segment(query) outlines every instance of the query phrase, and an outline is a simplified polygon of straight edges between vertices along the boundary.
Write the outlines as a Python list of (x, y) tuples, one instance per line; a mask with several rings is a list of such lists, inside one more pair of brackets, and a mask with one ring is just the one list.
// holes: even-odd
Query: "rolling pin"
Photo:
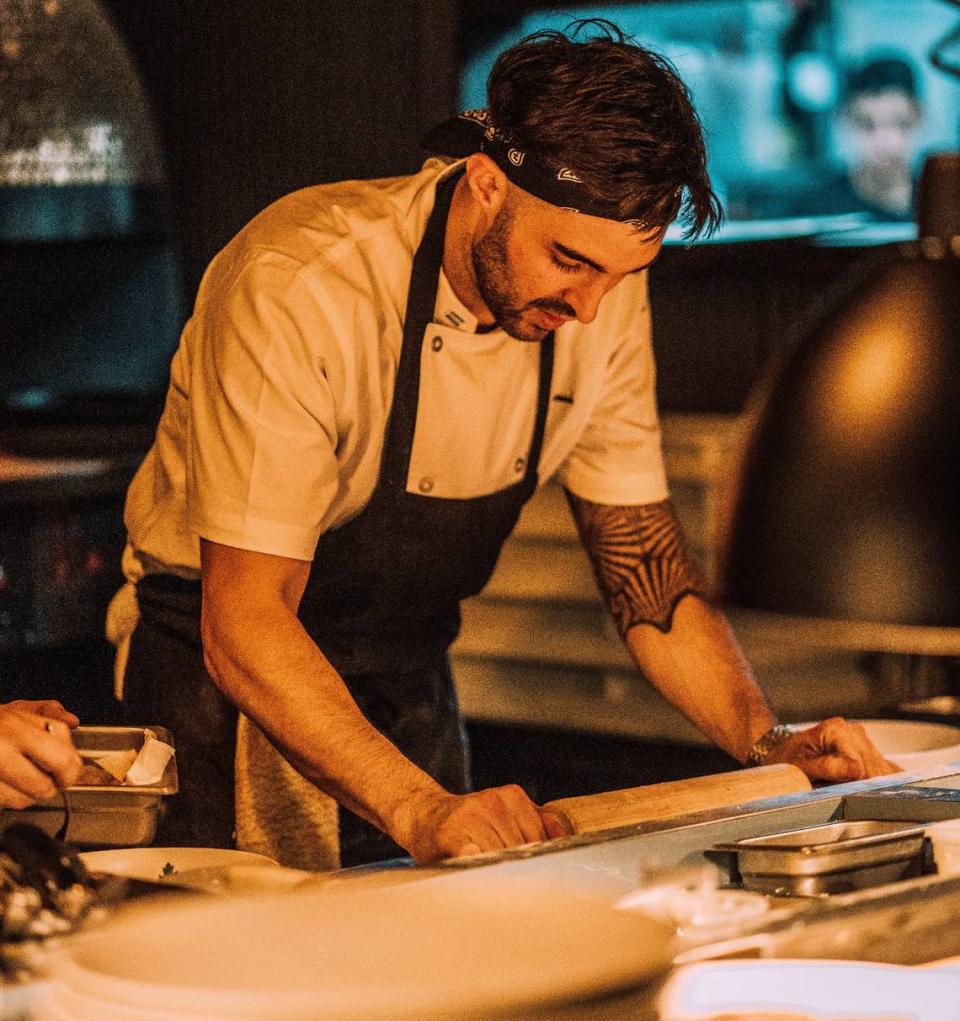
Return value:
[(567, 821), (575, 834), (595, 832), (707, 810), (728, 807), (765, 798), (812, 790), (811, 783), (799, 768), (787, 763), (741, 769), (723, 773), (583, 796), (557, 799), (541, 806), (559, 814)]

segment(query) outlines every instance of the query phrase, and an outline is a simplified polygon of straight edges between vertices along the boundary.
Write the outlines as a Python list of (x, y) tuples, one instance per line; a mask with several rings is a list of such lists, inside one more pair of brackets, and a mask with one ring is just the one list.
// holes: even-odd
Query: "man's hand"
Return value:
[(24, 808), (36, 801), (48, 798), (75, 781), (80, 772), (81, 761), (72, 743), (69, 730), (78, 724), (78, 719), (57, 701), (21, 701), (0, 705), (0, 808)]
[(404, 808), (403, 818), (392, 834), (420, 864), (428, 864), (447, 858), (476, 854), (569, 835), (569, 828), (561, 817), (535, 805), (518, 785), (508, 785), (464, 795), (434, 793), (411, 800)]
[(46, 700), (16, 700), (0, 706), (0, 714), (7, 710), (24, 710), (52, 720), (58, 720), (72, 729), (79, 725), (79, 718), (67, 709), (57, 700), (48, 699)]
[(859, 780), (902, 771), (899, 767), (886, 760), (871, 742), (861, 724), (838, 717), (832, 717), (811, 728), (798, 732), (773, 748), (764, 761), (764, 765), (783, 763), (796, 764), (812, 781), (841, 782)]

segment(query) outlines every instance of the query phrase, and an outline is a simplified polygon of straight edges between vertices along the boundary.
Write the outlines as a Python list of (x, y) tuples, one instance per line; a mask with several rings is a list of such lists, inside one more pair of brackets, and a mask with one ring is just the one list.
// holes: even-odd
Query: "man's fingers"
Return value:
[(515, 784), (500, 789), (501, 797), (513, 823), (511, 835), (515, 833), (519, 838), (518, 843), (530, 843), (543, 841), (547, 835), (537, 806), (532, 802), (524, 790)]
[[(57, 785), (50, 773), (35, 765), (31, 759), (22, 754), (7, 754), (4, 764), (3, 775), (4, 786), (16, 792), (21, 798), (25, 797), (29, 803), (53, 797), (57, 792)], [(17, 805), (11, 804), (7, 807), (26, 807), (22, 804)]]
[(82, 765), (71, 739), (69, 721), (60, 717), (41, 716), (36, 707), (41, 705), (56, 712), (59, 703), (18, 702), (0, 706), (0, 807), (21, 808), (32, 802), (54, 797), (58, 789), (68, 786), (76, 780)]
[(812, 779), (830, 782), (845, 782), (898, 772), (899, 768), (885, 759), (875, 747), (861, 724), (833, 716), (808, 729), (798, 733), (773, 751), (769, 761), (789, 762), (798, 766)]
[(460, 857), (567, 836), (573, 833), (568, 821), (559, 813), (536, 806), (519, 786), (509, 785), (504, 787), (485, 790), (474, 795), (487, 811), (482, 818), (472, 820), (469, 839), (457, 847), (451, 856)]
[[(17, 742), (23, 757), (39, 771), (48, 776), (56, 787), (68, 786), (75, 781), (82, 767), (81, 760), (72, 743), (69, 724), (62, 721), (32, 715), (30, 729), (21, 731)], [(36, 796), (41, 797), (52, 797), (52, 792)]]
[(4, 782), (0, 782), (0, 809), (4, 808), (15, 809), (23, 809), (29, 807), (36, 799), (30, 797), (14, 787)]
[(509, 785), (477, 792), (478, 804), (485, 808), (485, 822), (496, 835), (498, 843), (495, 847), (512, 847), (545, 839), (545, 833), (536, 807), (518, 785)]
[(841, 755), (829, 754), (807, 760), (802, 763), (798, 763), (804, 770), (810, 779), (834, 783), (849, 782), (867, 778), (867, 772), (863, 764), (858, 760), (847, 758)]
[(481, 848), (476, 844), (472, 842), (468, 842), (458, 849), (451, 857), (455, 858), (472, 856), (482, 853)]
[(445, 795), (419, 816), (416, 829), (407, 847), (419, 862), (426, 864), (445, 858), (465, 856), (522, 845), (546, 839), (547, 833), (538, 808), (518, 785), (507, 785), (503, 787), (487, 789), (465, 795)]
[(574, 831), (567, 818), (561, 813), (548, 808), (540, 808), (539, 813), (548, 839), (556, 839), (567, 836), (572, 835)]
[(8, 707), (15, 707), (42, 717), (60, 721), (65, 724), (71, 729), (79, 725), (79, 718), (67, 709), (57, 700), (19, 700), (8, 704)]

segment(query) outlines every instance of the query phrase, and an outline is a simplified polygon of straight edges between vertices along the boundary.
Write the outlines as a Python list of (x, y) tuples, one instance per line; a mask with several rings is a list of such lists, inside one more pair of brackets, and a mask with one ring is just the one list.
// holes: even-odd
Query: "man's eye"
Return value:
[(552, 261), (561, 271), (570, 273), (575, 272), (580, 268), (580, 263), (569, 263), (561, 260), (555, 256), (552, 256)]

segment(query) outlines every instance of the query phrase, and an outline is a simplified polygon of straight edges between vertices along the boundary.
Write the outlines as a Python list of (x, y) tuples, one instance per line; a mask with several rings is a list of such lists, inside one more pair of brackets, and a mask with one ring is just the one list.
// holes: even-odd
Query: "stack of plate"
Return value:
[(37, 1021), (263, 1021), (327, 1018), (349, 1021), (395, 1018), (484, 1018), (635, 985), (668, 969), (673, 928), (639, 913), (622, 911), (563, 886), (530, 883), (486, 868), (372, 891), (336, 887), (249, 897), (197, 898), (130, 905), (104, 926), (76, 937), (53, 966), (53, 983), (36, 1013)]

